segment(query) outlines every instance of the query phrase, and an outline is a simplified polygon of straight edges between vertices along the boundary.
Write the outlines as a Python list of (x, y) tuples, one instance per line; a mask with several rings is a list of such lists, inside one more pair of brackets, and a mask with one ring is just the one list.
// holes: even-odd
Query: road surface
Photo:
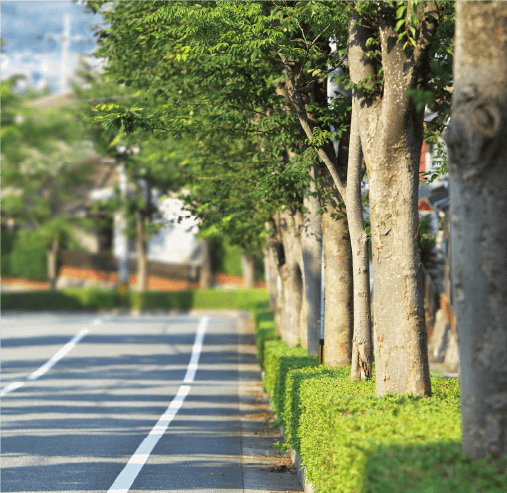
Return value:
[(259, 370), (255, 360), (252, 336), (239, 316), (227, 316), (216, 313), (181, 315), (123, 315), (83, 313), (3, 313), (2, 318), (2, 492), (166, 492), (233, 493), (274, 491), (301, 492), (296, 474), (270, 472), (271, 462), (262, 457), (274, 441), (273, 435), (260, 420), (249, 419), (261, 410), (254, 394), (259, 392)]

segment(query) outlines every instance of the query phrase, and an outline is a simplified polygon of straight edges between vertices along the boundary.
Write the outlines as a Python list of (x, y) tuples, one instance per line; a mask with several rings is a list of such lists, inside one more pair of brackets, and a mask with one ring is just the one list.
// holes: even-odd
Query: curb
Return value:
[(307, 479), (306, 467), (301, 464), (300, 458), (296, 451), (290, 448), (291, 459), (293, 464), (296, 468), (298, 477), (301, 484), (304, 490), (304, 493), (315, 493), (312, 485)]
[[(306, 467), (301, 463), (300, 458), (298, 454), (295, 450), (291, 448), (290, 451), (290, 455), (292, 463), (296, 469), (298, 478), (303, 489), (305, 493), (315, 493), (312, 485), (307, 479)], [(263, 382), (265, 374), (265, 370), (261, 370), (261, 381)], [(283, 428), (282, 429), (282, 435), (285, 435)]]
[[(275, 471), (283, 458), (280, 453), (272, 448), (274, 442), (282, 438), (282, 428), (271, 429), (262, 417), (262, 413), (268, 413), (271, 408), (268, 396), (262, 390), (261, 370), (258, 364), (254, 339), (255, 327), (250, 316), (245, 318), (244, 313), (237, 311), (236, 315), (238, 334), (238, 388), (241, 434), (241, 464), (244, 493), (272, 493), (276, 492), (293, 493), (300, 493), (302, 489), (299, 478), (293, 472)], [(259, 414), (260, 419), (255, 419), (255, 414)]]

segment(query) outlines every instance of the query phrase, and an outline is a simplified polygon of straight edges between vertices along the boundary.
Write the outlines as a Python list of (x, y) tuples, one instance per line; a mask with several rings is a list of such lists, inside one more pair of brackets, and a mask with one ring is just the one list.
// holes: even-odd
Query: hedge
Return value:
[(268, 299), (267, 290), (263, 289), (246, 290), (242, 289), (225, 291), (221, 290), (192, 290), (171, 292), (149, 291), (142, 292), (130, 291), (122, 295), (118, 291), (96, 288), (83, 289), (77, 288), (71, 288), (59, 291), (40, 291), (6, 292), (1, 294), (1, 309), (32, 310), (74, 310), (78, 309), (97, 310), (111, 309), (116, 307), (129, 309), (146, 310), (161, 310), (220, 309), (232, 309), (251, 310), (259, 303)]
[(272, 408), (278, 419), (276, 424), (283, 425), (285, 442), (299, 454), (302, 464), (306, 467), (308, 479), (317, 493), (428, 493), (499, 493), (507, 491), (507, 457), (499, 458), (491, 457), (474, 461), (465, 456), (461, 450), (461, 419), (458, 380), (431, 377), (433, 396), (424, 400), (418, 396), (389, 394), (381, 398), (376, 397), (374, 374), (371, 381), (349, 382), (350, 367), (334, 369), (328, 366), (317, 366), (317, 361), (307, 355), (303, 348), (288, 348), (284, 341), (265, 341), (263, 358), (265, 371), (264, 386), (270, 397)]

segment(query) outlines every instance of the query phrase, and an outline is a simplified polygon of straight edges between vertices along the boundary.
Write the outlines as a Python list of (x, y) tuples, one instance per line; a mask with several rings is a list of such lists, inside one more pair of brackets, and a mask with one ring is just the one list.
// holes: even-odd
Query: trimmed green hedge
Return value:
[(432, 377), (433, 396), (425, 400), (417, 396), (389, 394), (381, 398), (376, 398), (375, 371), (370, 382), (349, 382), (350, 367), (334, 369), (328, 366), (321, 366), (301, 348), (288, 348), (283, 341), (265, 341), (265, 349), (262, 355), (265, 371), (264, 386), (270, 397), (273, 410), (284, 428), (286, 443), (298, 453), (307, 471), (308, 478), (317, 493), (481, 493), (486, 492), (499, 493), (507, 491), (507, 457), (473, 461), (461, 453), (461, 420), (458, 381)]
[(273, 314), (270, 308), (269, 301), (267, 300), (256, 304), (251, 311), (256, 328), (256, 332), (255, 336), (257, 351), (257, 356), (258, 362), (261, 368), (264, 369), (264, 357), (266, 341), (276, 340), (280, 340), (280, 335), (276, 332), (276, 328)]
[(34, 310), (84, 309), (93, 310), (111, 309), (116, 307), (143, 310), (167, 310), (178, 309), (182, 310), (199, 309), (232, 309), (251, 310), (260, 302), (266, 301), (268, 297), (267, 290), (263, 289), (221, 291), (223, 290), (192, 290), (172, 292), (148, 291), (142, 292), (130, 291), (122, 295), (118, 291), (95, 288), (83, 289), (75, 288), (59, 291), (40, 291), (6, 292), (1, 294), (1, 309)]

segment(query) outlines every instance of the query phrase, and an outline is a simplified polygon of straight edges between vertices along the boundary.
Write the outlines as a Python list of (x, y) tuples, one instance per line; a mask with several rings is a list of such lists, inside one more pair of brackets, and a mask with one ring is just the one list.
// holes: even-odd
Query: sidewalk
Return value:
[(257, 362), (255, 340), (255, 327), (251, 318), (237, 316), (239, 342), (237, 347), (239, 356), (238, 367), (239, 378), (238, 391), (240, 401), (241, 427), (241, 446), (242, 450), (241, 465), (243, 473), (243, 483), (244, 493), (272, 493), (276, 492), (299, 493), (303, 491), (294, 466), (289, 455), (285, 455), (274, 449), (272, 445), (278, 441), (283, 441), (282, 428), (272, 429), (267, 422), (272, 416), (268, 395), (263, 391), (260, 368)]

